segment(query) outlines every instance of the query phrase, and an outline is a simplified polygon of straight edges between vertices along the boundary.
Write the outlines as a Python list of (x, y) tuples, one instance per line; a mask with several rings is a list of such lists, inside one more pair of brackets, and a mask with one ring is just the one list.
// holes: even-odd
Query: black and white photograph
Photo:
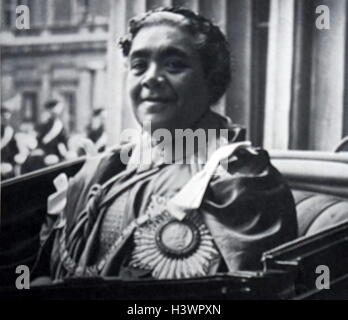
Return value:
[(2, 0), (0, 5), (1, 199), (0, 230), (0, 300), (103, 300), (126, 301), (119, 315), (163, 317), (167, 315), (223, 315), (231, 306), (225, 300), (348, 300), (348, 0)]

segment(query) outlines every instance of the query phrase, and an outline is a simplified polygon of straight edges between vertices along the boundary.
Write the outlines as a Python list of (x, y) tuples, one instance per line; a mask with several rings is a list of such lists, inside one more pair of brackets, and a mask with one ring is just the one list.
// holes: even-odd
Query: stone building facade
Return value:
[[(19, 124), (23, 118), (30, 118), (35, 123), (39, 122), (42, 114), (44, 102), (49, 99), (56, 98), (63, 100), (66, 106), (63, 117), (67, 128), (71, 133), (83, 131), (89, 119), (92, 109), (105, 105), (106, 51), (107, 47), (109, 4), (108, 0), (95, 1), (37, 0), (26, 1), (4, 0), (2, 4), (1, 12), (2, 16), (1, 35), (1, 86), (2, 90), (1, 101), (14, 102), (14, 125)], [(30, 28), (21, 30), (16, 29), (15, 19), (19, 16), (16, 12), (16, 5), (25, 4), (29, 8), (30, 16)]]
[[(112, 143), (118, 143), (122, 129), (136, 126), (125, 92), (125, 74), (124, 62), (117, 47), (117, 38), (125, 34), (128, 19), (149, 9), (161, 6), (174, 5), (188, 7), (210, 18), (223, 29), (231, 45), (234, 67), (232, 83), (225, 96), (215, 108), (231, 117), (234, 122), (244, 125), (248, 131), (248, 136), (255, 145), (273, 149), (331, 150), (348, 132), (348, 0), (95, 0), (4, 0), (0, 2), (1, 22), (0, 42), (1, 46), (1, 101), (21, 101), (14, 117), (18, 124), (24, 116), (31, 116), (34, 122), (40, 121), (43, 102), (49, 98), (60, 97), (65, 100), (67, 106), (64, 117), (67, 126), (71, 132), (83, 132), (93, 108), (104, 106), (108, 112), (106, 127)], [(16, 6), (21, 4), (29, 5), (31, 14), (31, 27), (28, 31), (15, 29)], [(330, 21), (328, 29), (318, 27), (318, 20), (322, 19), (326, 9)]]

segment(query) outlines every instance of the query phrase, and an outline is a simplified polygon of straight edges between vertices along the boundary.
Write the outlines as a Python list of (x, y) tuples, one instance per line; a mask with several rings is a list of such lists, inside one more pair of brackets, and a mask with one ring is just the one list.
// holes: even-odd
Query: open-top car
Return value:
[(310, 151), (270, 151), (273, 165), (285, 176), (291, 188), (296, 204), (299, 230), (297, 239), (263, 253), (262, 259), (263, 269), (258, 271), (241, 271), (233, 273), (222, 273), (214, 276), (177, 280), (124, 280), (120, 278), (70, 278), (63, 281), (48, 285), (31, 286), (30, 290), (20, 290), (16, 288), (16, 280), (19, 275), (16, 271), (17, 266), (24, 265), (32, 269), (39, 247), (39, 233), (46, 216), (47, 197), (55, 191), (53, 183), (54, 178), (63, 172), (70, 176), (74, 175), (84, 163), (84, 158), (65, 163), (3, 182), (1, 186), (0, 264), (0, 298), (14, 298), (23, 297), (53, 299), (101, 299), (263, 299), (348, 299), (348, 152), (333, 153)]

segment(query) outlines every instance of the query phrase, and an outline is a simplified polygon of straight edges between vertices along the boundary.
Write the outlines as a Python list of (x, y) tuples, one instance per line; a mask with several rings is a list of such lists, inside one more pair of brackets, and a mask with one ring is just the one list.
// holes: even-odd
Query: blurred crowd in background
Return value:
[[(0, 2), (0, 49), (1, 53), (0, 76), (2, 120), (1, 137), (2, 177), (15, 176), (83, 154), (85, 149), (99, 149), (98, 145), (103, 143), (104, 125), (108, 138), (108, 145), (120, 144), (123, 130), (138, 127), (129, 105), (126, 92), (125, 62), (117, 45), (117, 39), (125, 36), (127, 19), (156, 7), (169, 5), (167, 0), (135, 0), (126, 2), (115, 0), (8, 0)], [(213, 108), (247, 129), (247, 138), (255, 145), (269, 150), (348, 151), (348, 1), (322, 0), (293, 1), (287, 0), (170, 0), (171, 5), (187, 7), (209, 18), (221, 27), (231, 45), (233, 56), (233, 80), (225, 95)], [(19, 4), (27, 6), (30, 10), (30, 29), (18, 29), (16, 25), (17, 14), (16, 9)], [(58, 100), (63, 106), (52, 104), (52, 99)], [(88, 133), (96, 127), (95, 133)], [(104, 112), (107, 116), (104, 124)]]
[(47, 100), (44, 105), (44, 112), (41, 122), (37, 124), (33, 123), (31, 119), (23, 119), (17, 131), (11, 123), (11, 109), (2, 104), (1, 109), (1, 179), (3, 180), (17, 176), (49, 166), (57, 164), (60, 162), (73, 159), (88, 154), (94, 154), (105, 151), (107, 140), (107, 136), (105, 130), (105, 111), (102, 106), (93, 110), (90, 120), (83, 133), (68, 136), (67, 131), (61, 118), (64, 108), (64, 103), (59, 100)]

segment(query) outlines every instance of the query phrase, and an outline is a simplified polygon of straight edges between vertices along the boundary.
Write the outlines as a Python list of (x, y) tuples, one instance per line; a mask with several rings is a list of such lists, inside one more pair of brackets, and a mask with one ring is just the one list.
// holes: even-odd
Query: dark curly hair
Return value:
[[(231, 58), (229, 45), (225, 37), (219, 27), (215, 25), (208, 19), (187, 9), (179, 7), (162, 7), (146, 12), (145, 14), (132, 18), (128, 24), (128, 34), (118, 42), (122, 50), (123, 55), (127, 57), (131, 49), (132, 42), (136, 35), (143, 27), (155, 24), (169, 24), (178, 25), (194, 36), (196, 40), (196, 46), (202, 62), (203, 67), (210, 91), (210, 103), (213, 104), (219, 100), (225, 92), (231, 80)], [(178, 14), (184, 18), (180, 24), (164, 17), (162, 22), (154, 19), (150, 19), (151, 16), (160, 12), (168, 12)]]

